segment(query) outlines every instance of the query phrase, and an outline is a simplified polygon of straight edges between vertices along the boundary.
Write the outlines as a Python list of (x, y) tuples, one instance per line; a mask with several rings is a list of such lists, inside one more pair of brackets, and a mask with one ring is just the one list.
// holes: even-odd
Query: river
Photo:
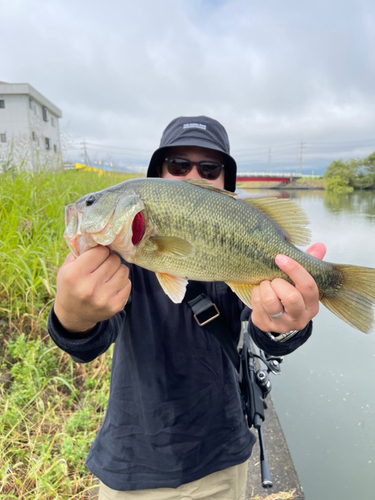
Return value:
[[(313, 334), (308, 342), (294, 353), (286, 357), (282, 366), (282, 375), (273, 379), (272, 397), (302, 486), (307, 500), (352, 500), (356, 498), (370, 499), (375, 497), (375, 332), (365, 335), (355, 330), (334, 315), (321, 305), (318, 316), (314, 320)], [(322, 191), (299, 190), (287, 192), (307, 213), (311, 223), (312, 242), (323, 242), (327, 247), (326, 261), (375, 267), (375, 192), (362, 191), (343, 195), (336, 195)], [(278, 192), (248, 190), (250, 196), (269, 195), (276, 196)]]

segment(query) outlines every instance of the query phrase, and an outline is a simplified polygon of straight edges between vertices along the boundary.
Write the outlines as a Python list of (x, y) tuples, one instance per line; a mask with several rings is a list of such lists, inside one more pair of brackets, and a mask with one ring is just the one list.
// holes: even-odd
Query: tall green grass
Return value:
[(87, 499), (93, 480), (84, 465), (84, 459), (103, 418), (109, 389), (110, 351), (88, 365), (80, 365), (74, 362), (51, 342), (46, 331), (46, 320), (55, 295), (56, 274), (69, 250), (63, 238), (64, 224), (64, 206), (89, 192), (96, 191), (125, 180), (127, 176), (116, 174), (97, 175), (91, 172), (70, 171), (61, 173), (41, 172), (34, 174), (0, 175), (0, 499), (50, 500), (55, 499)]
[(100, 190), (128, 178), (130, 176), (115, 174), (106, 174), (99, 176), (94, 173), (79, 171), (69, 171), (62, 173), (41, 172), (33, 175), (25, 173), (16, 176), (2, 175), (0, 179), (0, 317), (8, 323), (9, 328), (25, 328), (33, 334), (35, 330), (45, 325), (45, 312), (54, 299), (56, 272), (69, 250), (63, 238), (64, 224), (64, 207), (89, 192)]

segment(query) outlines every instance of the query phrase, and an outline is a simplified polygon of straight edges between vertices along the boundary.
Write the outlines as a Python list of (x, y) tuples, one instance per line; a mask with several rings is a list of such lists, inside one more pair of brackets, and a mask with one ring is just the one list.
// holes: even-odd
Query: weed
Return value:
[(103, 419), (108, 397), (112, 349), (87, 365), (75, 363), (52, 343), (46, 332), (46, 319), (54, 299), (56, 274), (69, 250), (62, 236), (64, 229), (64, 206), (89, 192), (100, 190), (126, 179), (116, 174), (107, 174), (100, 177), (90, 172), (75, 171), (54, 173), (41, 171), (33, 174), (26, 172), (15, 175), (3, 174), (0, 180), (0, 499), (45, 500), (67, 499), (87, 500), (94, 480), (85, 467), (84, 460)]

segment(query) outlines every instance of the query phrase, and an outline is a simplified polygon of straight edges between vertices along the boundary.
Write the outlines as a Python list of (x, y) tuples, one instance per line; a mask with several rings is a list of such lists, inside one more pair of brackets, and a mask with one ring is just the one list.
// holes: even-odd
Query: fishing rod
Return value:
[[(266, 399), (272, 388), (271, 382), (269, 378), (270, 373), (277, 375), (281, 373), (280, 365), (284, 357), (270, 356), (260, 350), (258, 355), (252, 351), (250, 336), (247, 331), (247, 325), (244, 325), (243, 347), (240, 351), (241, 366), (240, 367), (240, 385), (243, 398), (243, 405), (249, 428), (254, 427), (258, 432), (260, 455), (261, 479), (263, 488), (271, 488), (273, 484), (271, 477), (264, 441), (262, 426), (265, 417), (263, 411), (267, 408)], [(255, 359), (262, 361), (266, 367), (257, 369), (255, 365)]]

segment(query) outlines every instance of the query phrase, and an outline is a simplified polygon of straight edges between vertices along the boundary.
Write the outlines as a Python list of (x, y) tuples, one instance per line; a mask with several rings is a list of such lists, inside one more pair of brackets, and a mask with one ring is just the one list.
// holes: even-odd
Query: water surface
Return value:
[[(285, 358), (281, 376), (273, 380), (272, 397), (302, 486), (307, 500), (352, 500), (356, 498), (371, 499), (375, 497), (375, 332), (365, 335), (355, 330), (335, 316), (321, 305), (320, 312), (314, 320), (313, 335), (304, 346)], [(334, 195), (321, 191), (300, 191), (288, 193), (307, 213), (311, 222), (312, 242), (323, 242), (327, 247), (326, 261), (375, 267), (375, 192), (356, 192), (344, 195)], [(249, 195), (260, 195), (261, 191), (249, 190)], [(282, 193), (268, 192), (261, 193), (274, 196)]]

